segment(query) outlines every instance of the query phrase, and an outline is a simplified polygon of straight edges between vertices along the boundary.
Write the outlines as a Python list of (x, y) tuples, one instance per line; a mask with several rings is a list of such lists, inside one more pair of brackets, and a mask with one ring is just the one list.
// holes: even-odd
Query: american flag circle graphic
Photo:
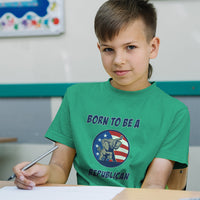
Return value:
[(93, 145), (93, 152), (95, 157), (98, 162), (104, 166), (109, 167), (115, 167), (120, 165), (127, 159), (129, 152), (129, 145), (128, 141), (125, 136), (121, 133), (117, 131), (111, 130), (107, 130), (98, 134), (94, 140)]

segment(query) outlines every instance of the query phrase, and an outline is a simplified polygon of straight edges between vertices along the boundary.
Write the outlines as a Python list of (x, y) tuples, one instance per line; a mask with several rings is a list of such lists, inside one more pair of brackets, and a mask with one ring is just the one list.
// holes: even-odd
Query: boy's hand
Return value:
[(13, 170), (16, 176), (15, 182), (14, 182), (18, 188), (25, 189), (29, 189), (29, 190), (33, 189), (34, 186), (44, 184), (48, 181), (49, 166), (46, 165), (36, 164), (25, 171), (20, 171), (30, 162), (22, 162), (14, 167)]

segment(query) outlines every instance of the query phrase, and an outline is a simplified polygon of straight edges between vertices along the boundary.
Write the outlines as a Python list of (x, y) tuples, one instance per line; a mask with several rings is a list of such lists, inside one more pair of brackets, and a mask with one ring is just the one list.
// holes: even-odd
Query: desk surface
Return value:
[(17, 140), (17, 138), (4, 138), (0, 137), (0, 143), (14, 142), (18, 141)]
[(113, 199), (114, 200), (132, 200), (133, 198), (137, 200), (180, 200), (185, 199), (189, 200), (191, 198), (200, 198), (200, 192), (187, 191), (173, 190), (168, 190), (150, 189), (141, 189), (127, 188), (124, 190)]
[[(132, 200), (133, 198), (137, 200), (178, 200), (185, 199), (185, 198), (189, 200), (189, 198), (200, 198), (200, 192), (190, 191), (185, 191), (171, 190), (167, 190), (149, 189), (143, 189), (125, 188), (121, 193), (116, 196), (113, 200)], [(0, 188), (4, 187), (5, 186), (13, 186), (14, 184), (14, 182), (10, 181), (0, 181)], [(62, 184), (47, 184), (44, 186), (68, 186), (70, 185)]]

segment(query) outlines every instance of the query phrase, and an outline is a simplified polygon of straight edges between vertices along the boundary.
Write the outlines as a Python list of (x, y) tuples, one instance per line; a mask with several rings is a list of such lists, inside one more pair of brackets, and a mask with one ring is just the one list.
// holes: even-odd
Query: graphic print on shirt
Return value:
[(93, 143), (93, 152), (96, 159), (101, 165), (108, 167), (116, 167), (120, 165), (127, 159), (129, 152), (129, 145), (128, 141), (125, 136), (121, 133), (117, 131), (111, 130), (107, 130), (98, 134), (95, 139)]

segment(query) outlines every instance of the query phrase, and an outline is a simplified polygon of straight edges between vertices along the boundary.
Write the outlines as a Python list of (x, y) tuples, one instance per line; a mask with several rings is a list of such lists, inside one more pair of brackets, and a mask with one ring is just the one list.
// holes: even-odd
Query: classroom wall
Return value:
[(93, 19), (98, 7), (104, 1), (100, 0), (88, 0), (80, 1), (64, 0), (65, 6), (64, 10), (65, 12), (65, 33), (59, 36), (38, 37), (6, 38), (0, 39), (1, 70), (0, 77), (0, 83), (29, 83), (68, 82), (73, 82), (92, 81), (105, 79), (105, 73), (100, 64), (100, 60), (96, 44), (97, 42), (93, 29)]
[(154, 2), (156, 6), (158, 13), (158, 29), (157, 34), (160, 38), (161, 42), (159, 54), (157, 59), (153, 60), (154, 72), (152, 77), (156, 80), (185, 80), (200, 80), (200, 61), (199, 57), (200, 47), (200, 25), (199, 21), (200, 13), (199, 15), (200, 1), (198, 0), (155, 0)]
[[(98, 8), (105, 0), (88, 0), (80, 1), (65, 0), (65, 33), (59, 36), (14, 38), (6, 38), (0, 39), (1, 70), (0, 77), (0, 83), (22, 83), (55, 82), (71, 82), (94, 81), (100, 81), (108, 78), (102, 67), (98, 50), (96, 45), (97, 41), (93, 29), (93, 25), (94, 17)], [(200, 1), (194, 0), (155, 0), (153, 1), (158, 11), (158, 29), (157, 34), (161, 40), (160, 51), (157, 59), (151, 61), (154, 67), (153, 80), (200, 80), (200, 62), (199, 58), (200, 44), (200, 30), (199, 15)]]
[[(102, 81), (108, 78), (102, 67), (98, 50), (96, 46), (97, 41), (94, 34), (93, 27), (93, 19), (98, 8), (105, 0), (88, 0), (80, 1), (65, 0), (65, 33), (59, 36), (14, 38), (0, 38), (0, 83), (45, 83), (68, 82)], [(158, 30), (157, 34), (161, 40), (160, 52), (157, 59), (152, 60), (154, 71), (152, 80), (164, 81), (179, 80), (187, 81), (188, 80), (200, 80), (200, 61), (199, 57), (200, 47), (200, 30), (199, 15), (200, 2), (193, 0), (163, 0), (159, 1), (154, 0), (154, 4), (158, 10)], [(21, 161), (34, 159), (38, 155), (48, 150), (52, 144), (25, 143), (0, 144), (0, 179), (4, 180), (12, 174), (12, 166)], [(200, 146), (190, 146), (190, 164), (188, 178), (188, 190), (200, 190), (200, 186), (198, 182), (198, 172), (200, 165), (199, 155), (200, 151)], [(55, 99), (47, 103), (51, 108), (50, 118), (53, 119), (60, 101)], [(76, 183), (74, 170), (69, 183)], [(0, 123), (6, 123), (6, 121), (1, 120)], [(48, 159), (41, 161), (47, 163)], [(10, 127), (11, 123), (7, 122)]]

